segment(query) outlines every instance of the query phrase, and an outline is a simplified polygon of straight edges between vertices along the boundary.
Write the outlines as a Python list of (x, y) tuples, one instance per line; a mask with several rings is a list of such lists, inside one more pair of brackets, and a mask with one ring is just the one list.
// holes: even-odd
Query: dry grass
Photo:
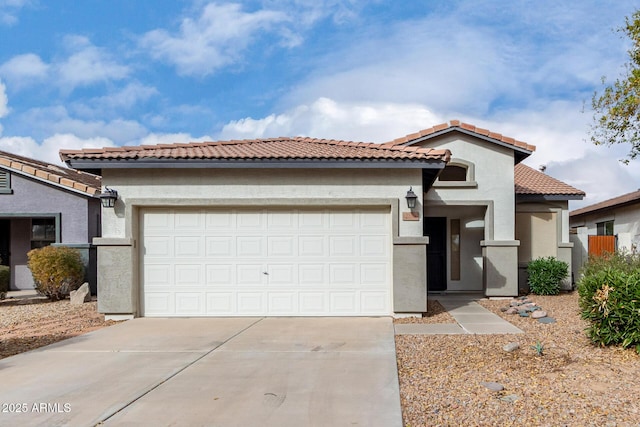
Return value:
[[(503, 314), (500, 309), (510, 301), (481, 300), (480, 304), (501, 316), (524, 331), (522, 335), (469, 335), (431, 336), (405, 335), (396, 337), (396, 342), (404, 424), (409, 426), (502, 425), (571, 426), (640, 426), (640, 381), (640, 357), (632, 350), (623, 350), (617, 347), (603, 348), (593, 346), (583, 331), (587, 325), (579, 316), (577, 293), (554, 296), (531, 296), (533, 300), (558, 321), (553, 324), (542, 324), (532, 319)], [(481, 382), (498, 382), (504, 386), (504, 391), (492, 392), (483, 386)], [(506, 353), (502, 347), (509, 342), (517, 342), (521, 347), (513, 353)], [(544, 347), (544, 356), (539, 356), (531, 347), (539, 341)]]

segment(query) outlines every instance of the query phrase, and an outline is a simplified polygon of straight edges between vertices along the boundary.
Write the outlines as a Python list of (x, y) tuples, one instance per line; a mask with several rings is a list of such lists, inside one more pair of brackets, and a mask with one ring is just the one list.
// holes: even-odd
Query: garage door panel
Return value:
[(352, 209), (328, 208), (324, 209), (256, 208), (185, 208), (163, 209), (142, 210), (141, 241), (143, 314), (149, 316), (175, 316), (292, 315), (318, 316), (335, 315), (387, 315), (391, 313), (391, 223), (388, 209)]
[(236, 283), (240, 286), (255, 285), (262, 285), (264, 278), (264, 270), (262, 264), (239, 264), (236, 268)]
[(356, 236), (352, 235), (345, 236), (329, 236), (329, 256), (334, 257), (353, 257), (357, 256), (358, 247), (357, 242)]
[(183, 258), (187, 257), (190, 258), (197, 257), (201, 256), (202, 252), (201, 238), (193, 236), (179, 236), (174, 238), (174, 256), (177, 258)]
[(327, 245), (326, 240), (324, 236), (299, 236), (298, 239), (298, 256), (303, 257), (319, 257), (324, 255), (326, 250)]
[(264, 238), (261, 236), (244, 236), (236, 238), (236, 257), (248, 257), (253, 258), (255, 257), (266, 256), (263, 246), (264, 246)]
[(269, 286), (278, 286), (285, 285), (289, 287), (297, 287), (298, 278), (297, 271), (297, 266), (294, 264), (269, 264), (267, 267), (267, 281)]
[(176, 264), (174, 267), (175, 274), (175, 278), (174, 282), (176, 287), (193, 286), (200, 286), (203, 282), (203, 273), (202, 275), (203, 266), (194, 264)]
[(275, 315), (294, 315), (298, 313), (297, 298), (297, 294), (294, 292), (270, 292), (268, 295), (268, 302), (267, 313)]
[(168, 264), (145, 264), (143, 271), (143, 277), (145, 286), (153, 288), (158, 287), (170, 287), (172, 283), (171, 279), (173, 275), (173, 267)]
[(236, 228), (236, 216), (233, 211), (213, 210), (215, 211), (208, 211), (205, 215), (206, 230), (224, 231), (228, 232), (228, 231)]
[(267, 237), (267, 245), (268, 249), (267, 254), (268, 257), (298, 257), (297, 243), (297, 239), (293, 236), (273, 236), (271, 237)]
[(213, 265), (206, 265), (206, 285), (217, 286), (232, 286), (236, 282), (235, 277), (235, 266), (231, 264), (217, 264)]
[(206, 298), (206, 315), (234, 315), (237, 311), (235, 302), (236, 296), (235, 292), (218, 292), (214, 293), (207, 293)]
[(205, 238), (205, 254), (207, 258), (212, 257), (220, 258), (223, 257), (236, 257), (235, 238), (231, 236), (213, 236)]
[(266, 313), (266, 309), (265, 305), (266, 301), (266, 295), (262, 292), (237, 292), (237, 310), (238, 314), (243, 315), (261, 315)]
[(204, 315), (204, 308), (203, 306), (204, 302), (203, 293), (199, 292), (175, 292), (175, 308), (174, 313), (178, 313), (189, 316)]

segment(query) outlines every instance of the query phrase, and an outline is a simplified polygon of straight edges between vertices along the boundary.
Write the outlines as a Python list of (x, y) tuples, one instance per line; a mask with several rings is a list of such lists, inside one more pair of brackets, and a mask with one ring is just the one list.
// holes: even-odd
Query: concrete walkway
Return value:
[(192, 426), (197, 425), (226, 426), (332, 426), (336, 425), (401, 426), (402, 422), (392, 320), (388, 318), (192, 318), (164, 319), (142, 318), (129, 321), (36, 350), (0, 360), (0, 402), (13, 405), (0, 414), (0, 425), (67, 425), (71, 426), (122, 425)]
[(476, 302), (476, 297), (468, 295), (431, 295), (428, 297), (437, 300), (454, 319), (458, 323), (452, 324), (394, 324), (396, 335), (415, 334), (512, 334), (524, 333), (523, 331), (483, 307)]

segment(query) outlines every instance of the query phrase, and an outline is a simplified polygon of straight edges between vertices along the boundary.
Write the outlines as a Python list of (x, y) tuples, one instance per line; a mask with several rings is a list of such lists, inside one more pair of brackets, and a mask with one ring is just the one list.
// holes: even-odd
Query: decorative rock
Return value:
[(504, 351), (509, 353), (519, 349), (519, 344), (515, 342), (511, 342), (502, 347)]
[(70, 292), (70, 296), (71, 304), (81, 305), (82, 304), (91, 301), (91, 296), (89, 288), (89, 284), (86, 282), (78, 288), (78, 290)]
[(504, 386), (496, 382), (482, 382), (481, 385), (494, 392), (498, 392), (504, 390)]
[(518, 395), (514, 394), (509, 394), (511, 395), (507, 395), (500, 398), (500, 400), (507, 402), (514, 402), (520, 399)]
[(518, 309), (514, 307), (509, 308), (506, 312), (506, 314), (516, 314), (518, 313)]
[(529, 317), (529, 313), (527, 311), (523, 310), (519, 311), (518, 312), (519, 316), (522, 317)]
[(501, 307), (500, 310), (501, 312), (505, 312), (510, 308), (508, 307)]
[(556, 321), (554, 318), (550, 317), (545, 317), (537, 319), (539, 323), (548, 324), (555, 323)]
[(547, 313), (543, 310), (537, 310), (539, 311), (534, 311), (531, 315), (532, 318), (537, 319), (543, 318), (547, 316)]

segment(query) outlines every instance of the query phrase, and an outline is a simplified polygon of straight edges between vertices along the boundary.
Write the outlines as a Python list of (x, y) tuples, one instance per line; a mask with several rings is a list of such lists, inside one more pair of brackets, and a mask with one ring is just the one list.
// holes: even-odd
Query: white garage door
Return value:
[(149, 209), (143, 211), (141, 217), (142, 243), (142, 311), (144, 316), (330, 316), (391, 315), (391, 238), (389, 209)]

